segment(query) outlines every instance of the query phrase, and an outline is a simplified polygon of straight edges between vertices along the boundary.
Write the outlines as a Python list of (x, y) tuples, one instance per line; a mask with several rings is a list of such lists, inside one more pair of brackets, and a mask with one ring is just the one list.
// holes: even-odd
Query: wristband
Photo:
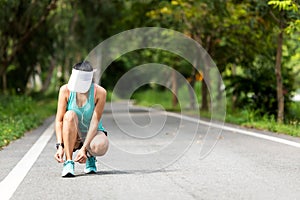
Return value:
[(56, 149), (60, 148), (59, 147), (59, 146), (63, 146), (61, 147), (64, 148), (64, 144), (62, 143), (57, 143), (56, 145)]

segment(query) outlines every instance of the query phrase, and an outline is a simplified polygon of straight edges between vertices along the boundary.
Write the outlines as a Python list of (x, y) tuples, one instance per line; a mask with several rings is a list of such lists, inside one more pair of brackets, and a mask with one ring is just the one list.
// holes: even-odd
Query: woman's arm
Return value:
[[(63, 122), (63, 118), (66, 111), (68, 98), (68, 93), (69, 93), (67, 88), (66, 85), (65, 85), (60, 88), (59, 93), (57, 109), (56, 117), (55, 122), (55, 128), (57, 143), (63, 143), (62, 132)], [(56, 154), (55, 155), (55, 159), (59, 162), (63, 162), (63, 158), (62, 160), (63, 154), (63, 150), (62, 146), (59, 146), (59, 148)]]
[(66, 112), (68, 97), (67, 95), (68, 93), (66, 85), (65, 85), (61, 87), (59, 93), (57, 109), (55, 124), (55, 128), (56, 132), (57, 143), (63, 143), (62, 136), (62, 131), (63, 119), (64, 115)]

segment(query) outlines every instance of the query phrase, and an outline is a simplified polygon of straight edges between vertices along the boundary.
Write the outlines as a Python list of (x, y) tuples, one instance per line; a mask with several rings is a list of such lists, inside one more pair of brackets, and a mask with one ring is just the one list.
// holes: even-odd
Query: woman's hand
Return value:
[(63, 157), (64, 155), (64, 151), (62, 147), (60, 145), (55, 155), (54, 154), (54, 158), (60, 163), (63, 163), (64, 162)]
[(83, 146), (79, 151), (74, 160), (76, 162), (82, 163), (81, 164), (86, 162), (87, 158), (87, 151), (85, 147)]

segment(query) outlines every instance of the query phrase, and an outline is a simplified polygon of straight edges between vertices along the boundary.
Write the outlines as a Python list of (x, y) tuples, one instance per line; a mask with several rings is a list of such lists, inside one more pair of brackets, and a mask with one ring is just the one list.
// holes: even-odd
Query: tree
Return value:
[[(1, 40), (0, 51), (1, 64), (0, 67), (0, 76), (2, 79), (2, 84), (3, 92), (7, 91), (7, 71), (10, 70), (13, 68), (22, 68), (21, 74), (27, 74), (26, 71), (32, 71), (32, 68), (28, 70), (26, 63), (23, 63), (18, 66), (14, 64), (19, 60), (18, 56), (26, 54), (25, 51), (28, 46), (29, 46), (33, 39), (38, 39), (33, 37), (35, 33), (39, 31), (45, 24), (49, 15), (56, 7), (57, 0), (53, 0), (49, 2), (41, 1), (36, 1), (32, 3), (23, 1), (6, 1), (2, 0), (0, 3), (1, 8), (0, 21), (1, 26), (0, 33), (0, 42)], [(30, 61), (24, 57), (20, 61)], [(14, 15), (11, 13), (17, 13)], [(9, 65), (11, 68), (9, 70)], [(24, 78), (28, 77), (28, 75)]]
[(298, 11), (299, 4), (292, 0), (282, 1), (277, 0), (273, 0), (268, 2), (269, 5), (274, 5), (274, 9), (278, 8), (279, 12), (277, 12), (277, 16), (274, 14), (272, 10), (270, 12), (275, 21), (277, 22), (279, 30), (277, 42), (277, 48), (276, 59), (275, 70), (277, 86), (277, 94), (278, 108), (277, 121), (278, 123), (282, 123), (284, 119), (284, 100), (282, 74), (281, 75), (282, 68), (281, 64), (282, 60), (282, 50), (284, 39), (284, 31), (286, 30), (291, 31), (292, 27), (295, 27), (295, 24), (300, 24), (299, 21), (300, 15)]

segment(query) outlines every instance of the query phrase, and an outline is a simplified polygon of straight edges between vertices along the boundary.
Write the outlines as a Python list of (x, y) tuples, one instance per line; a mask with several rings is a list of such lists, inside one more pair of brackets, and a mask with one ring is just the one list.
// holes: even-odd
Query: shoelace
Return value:
[(88, 168), (91, 167), (95, 167), (95, 163), (96, 161), (95, 157), (91, 156), (92, 157), (88, 157), (88, 159), (86, 163), (86, 167)]

